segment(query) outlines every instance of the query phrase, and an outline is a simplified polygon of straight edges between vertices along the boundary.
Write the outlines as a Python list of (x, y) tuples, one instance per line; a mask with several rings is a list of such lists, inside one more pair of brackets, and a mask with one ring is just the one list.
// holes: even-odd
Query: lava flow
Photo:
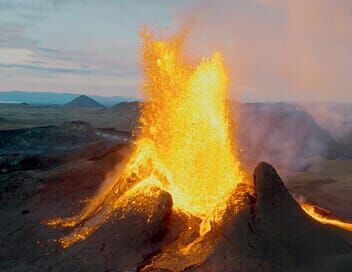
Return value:
[(144, 76), (143, 90), (147, 100), (141, 111), (138, 134), (134, 143), (134, 149), (122, 171), (115, 173), (113, 181), (104, 186), (81, 213), (71, 218), (50, 220), (49, 224), (73, 227), (78, 226), (72, 234), (61, 239), (62, 246), (67, 247), (79, 240), (84, 239), (103, 224), (117, 209), (127, 202), (132, 194), (146, 194), (151, 186), (156, 186), (170, 193), (173, 200), (173, 209), (200, 218), (202, 222), (199, 231), (201, 236), (210, 231), (212, 223), (221, 222), (229, 197), (239, 183), (245, 180), (245, 175), (241, 170), (234, 146), (227, 102), (228, 80), (221, 53), (215, 53), (211, 58), (203, 58), (197, 66), (187, 59), (183, 52), (184, 34), (180, 33), (165, 40), (157, 40), (147, 31), (143, 31), (141, 55), (143, 60)]
[(340, 220), (332, 216), (329, 211), (308, 203), (300, 203), (302, 209), (310, 216), (317, 221), (318, 221), (323, 224), (333, 225), (334, 226), (350, 231), (352, 231), (352, 222), (348, 222)]

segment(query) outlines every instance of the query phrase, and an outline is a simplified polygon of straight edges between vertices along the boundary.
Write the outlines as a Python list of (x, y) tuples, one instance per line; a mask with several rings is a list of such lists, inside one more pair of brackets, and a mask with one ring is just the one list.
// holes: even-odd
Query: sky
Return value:
[(319, 101), (352, 102), (352, 0), (217, 0), (101, 0), (0, 0), (0, 90), (14, 90), (70, 92), (111, 96), (116, 95), (139, 97), (142, 78), (139, 61), (140, 31), (143, 26), (147, 26), (158, 32), (166, 32), (171, 33), (186, 21), (191, 21), (188, 43), (189, 52), (198, 57), (212, 54), (216, 49), (222, 52), (228, 69), (231, 82), (231, 96), (247, 101)]
[(137, 96), (141, 77), (138, 51), (140, 44), (139, 33), (143, 25), (160, 29), (171, 28), (174, 14), (185, 5), (186, 1), (159, 0), (155, 1), (123, 0), (84, 1), (76, 0), (0, 0), (0, 90), (64, 91), (89, 94)]

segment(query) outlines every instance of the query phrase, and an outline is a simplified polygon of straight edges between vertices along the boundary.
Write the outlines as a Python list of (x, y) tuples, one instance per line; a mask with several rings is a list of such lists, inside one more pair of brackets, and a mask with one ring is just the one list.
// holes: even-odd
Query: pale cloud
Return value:
[(33, 59), (33, 52), (27, 49), (21, 48), (0, 48), (0, 64), (21, 64), (31, 62)]
[(162, 28), (171, 26), (173, 12), (181, 6), (185, 6), (187, 1), (129, 1), (125, 0), (117, 1), (107, 0), (102, 2), (85, 0), (79, 1), (28, 0), (0, 0), (0, 90), (12, 89), (57, 91), (61, 90), (79, 92), (94, 92), (107, 95), (122, 95), (137, 96), (140, 83), (139, 58), (139, 31), (143, 24)]

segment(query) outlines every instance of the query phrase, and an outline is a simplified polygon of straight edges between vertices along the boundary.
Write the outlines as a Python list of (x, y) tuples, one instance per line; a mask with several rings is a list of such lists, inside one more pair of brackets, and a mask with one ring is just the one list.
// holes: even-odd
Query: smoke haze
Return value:
[(265, 0), (235, 1), (222, 0), (203, 2), (193, 7), (185, 16), (193, 18), (190, 46), (198, 54), (208, 54), (219, 48), (223, 53), (230, 68), (231, 78), (233, 82), (232, 88), (235, 98), (239, 92), (242, 99), (249, 101), (327, 101), (338, 102), (352, 101), (352, 92), (350, 88), (352, 84), (352, 17), (352, 0), (335, 1), (325, 0), (312, 0), (308, 1), (298, 0), (276, 1)]
[(352, 0), (335, 1), (325, 0), (289, 0), (285, 1), (267, 0), (235, 1), (221, 0), (204, 2), (197, 4), (179, 19), (191, 18), (189, 48), (191, 55), (203, 56), (212, 54), (217, 49), (223, 53), (228, 66), (231, 80), (231, 95), (234, 100), (269, 102), (288, 101), (295, 102), (295, 106), (291, 107), (284, 104), (262, 108), (256, 105), (241, 107), (239, 140), (240, 146), (244, 151), (244, 157), (255, 162), (265, 160), (284, 168), (300, 168), (302, 162), (311, 156), (326, 155), (329, 144), (350, 134), (352, 130), (351, 121), (347, 114), (352, 112), (351, 106), (345, 104), (342, 110), (340, 104), (319, 103), (315, 104), (310, 102), (352, 102), (352, 96), (352, 16)]

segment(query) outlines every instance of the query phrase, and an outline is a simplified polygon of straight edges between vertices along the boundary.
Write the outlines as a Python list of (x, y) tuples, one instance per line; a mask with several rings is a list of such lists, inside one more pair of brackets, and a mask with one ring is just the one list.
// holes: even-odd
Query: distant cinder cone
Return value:
[(256, 168), (254, 172), (254, 180), (256, 191), (256, 201), (248, 201), (246, 206), (236, 215), (231, 219), (222, 235), (211, 257), (201, 266), (199, 272), (203, 269), (214, 269), (210, 271), (242, 271), (246, 272), (253, 271), (295, 271), (296, 267), (304, 267), (324, 260), (333, 256), (345, 256), (352, 253), (352, 247), (338, 235), (335, 229), (319, 223), (307, 215), (289, 193), (284, 184), (272, 166), (262, 162)]
[(70, 102), (65, 104), (65, 106), (72, 107), (81, 107), (104, 108), (104, 106), (95, 100), (85, 95), (81, 95), (77, 97)]

